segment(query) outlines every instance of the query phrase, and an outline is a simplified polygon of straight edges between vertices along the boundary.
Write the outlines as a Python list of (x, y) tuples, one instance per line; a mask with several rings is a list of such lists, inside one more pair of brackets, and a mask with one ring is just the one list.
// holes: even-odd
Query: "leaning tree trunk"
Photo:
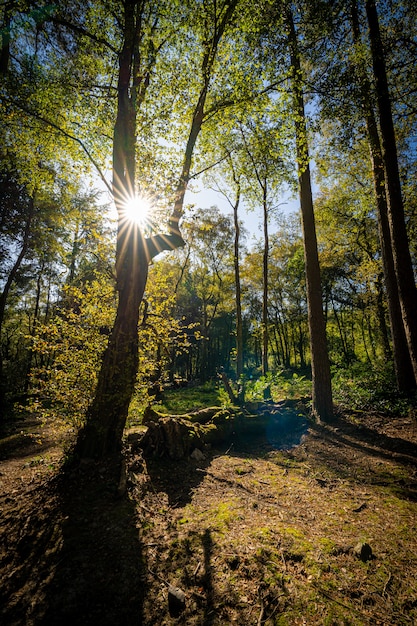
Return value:
[(31, 232), (32, 222), (35, 210), (34, 198), (32, 195), (29, 200), (28, 214), (23, 235), (23, 239), (21, 248), (17, 258), (14, 263), (0, 295), (0, 424), (5, 417), (6, 393), (6, 384), (4, 379), (3, 364), (3, 358), (1, 342), (3, 326), (6, 308), (7, 299), (12, 285), (15, 280), (22, 262), (25, 256), (29, 246), (29, 240)]
[(321, 281), (311, 185), (307, 133), (301, 77), (301, 70), (297, 38), (291, 9), (287, 7), (286, 16), (289, 34), (289, 43), (292, 71), (297, 154), (304, 250), (307, 293), (308, 314), (312, 375), (312, 395), (313, 413), (320, 419), (330, 422), (333, 418), (333, 408), (330, 367), (327, 344), (325, 320), (323, 310)]
[(366, 0), (366, 10), (368, 22), (379, 115), (382, 143), (382, 154), (384, 165), (388, 207), (388, 215), (392, 245), (392, 249), (404, 328), (415, 380), (417, 384), (417, 292), (408, 241), (398, 162), (397, 149), (390, 96), (386, 71), (384, 52), (380, 32), (377, 12), (374, 0)]
[(391, 332), (395, 372), (398, 391), (409, 392), (416, 388), (416, 384), (404, 327), (393, 256), (385, 190), (385, 177), (378, 135), (375, 120), (367, 119), (368, 135), (377, 208), (379, 237), (384, 271), (384, 281), (387, 294), (388, 308)]
[[(384, 273), (384, 281), (387, 294), (388, 308), (391, 332), (394, 363), (398, 391), (409, 392), (415, 388), (416, 383), (410, 357), (402, 316), (392, 248), (391, 237), (388, 215), (384, 166), (380, 141), (376, 120), (370, 97), (371, 85), (360, 60), (356, 67), (368, 137), (376, 203), (377, 208), (379, 236)], [(353, 38), (355, 44), (359, 42), (360, 36), (359, 21), (357, 11), (357, 0), (352, 0), (351, 10)]]

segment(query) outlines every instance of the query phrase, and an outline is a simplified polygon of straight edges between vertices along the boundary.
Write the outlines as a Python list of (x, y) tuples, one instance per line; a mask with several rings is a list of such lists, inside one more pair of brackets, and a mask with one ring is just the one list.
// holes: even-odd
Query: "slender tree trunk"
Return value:
[(263, 291), (262, 314), (262, 375), (266, 376), (269, 370), (268, 363), (268, 286), (269, 243), (267, 193), (267, 183), (265, 179), (263, 186), (263, 227), (264, 237), (263, 260)]
[(79, 238), (80, 230), (79, 219), (77, 219), (76, 223), (71, 252), (68, 279), (68, 283), (69, 285), (73, 284), (75, 277), (76, 264), (79, 252), (80, 244)]
[(366, 0), (365, 6), (367, 14), (375, 80), (382, 142), (382, 156), (384, 165), (387, 194), (388, 216), (392, 245), (392, 250), (404, 328), (412, 367), (414, 374), (415, 384), (417, 384), (417, 292), (409, 247), (405, 218), (398, 162), (397, 149), (390, 96), (386, 71), (383, 47), (380, 32), (377, 12), (374, 0)]
[(234, 248), (234, 269), (235, 291), (236, 315), (236, 379), (240, 385), (238, 397), (239, 402), (244, 404), (245, 392), (244, 382), (242, 378), (243, 372), (243, 328), (242, 313), (241, 292), (240, 269), (240, 227), (238, 214), (238, 210), (240, 202), (240, 184), (233, 171), (233, 175), (236, 186), (236, 197), (233, 206), (234, 225), (235, 229)]
[(321, 281), (311, 185), (307, 133), (301, 77), (301, 70), (297, 38), (291, 9), (287, 7), (286, 17), (289, 31), (289, 43), (292, 71), (292, 76), (298, 169), (303, 236), (307, 293), (309, 331), (312, 372), (312, 390), (313, 412), (317, 418), (326, 421), (331, 421), (334, 415), (333, 409), (330, 367), (327, 344), (325, 322), (323, 310)]
[(29, 240), (34, 212), (34, 199), (32, 196), (29, 200), (29, 204), (28, 213), (24, 230), (21, 248), (17, 258), (9, 274), (0, 297), (0, 336), (3, 325), (6, 304), (10, 289), (15, 279), (28, 248), (29, 244)]
[(28, 212), (20, 251), (8, 276), (2, 292), (0, 295), (0, 423), (2, 422), (5, 416), (6, 384), (4, 378), (2, 346), (1, 348), (2, 333), (6, 307), (7, 299), (12, 285), (15, 279), (29, 246), (29, 240), (35, 208), (34, 205), (34, 199), (32, 195), (29, 200)]
[[(35, 335), (39, 313), (40, 305), (42, 278), (43, 273), (45, 264), (42, 258), (42, 263), (39, 271), (37, 280), (36, 284), (37, 286), (36, 290), (35, 305), (33, 315), (33, 321), (31, 325), (29, 322), (29, 334), (32, 339)], [(25, 396), (27, 396), (29, 390), (30, 384), (30, 377), (32, 369), (33, 359), (34, 353), (31, 346), (28, 352), (28, 361), (27, 359), (24, 389)]]
[[(381, 272), (378, 276), (376, 284), (377, 292), (376, 304), (379, 329), (384, 352), (384, 356), (387, 361), (392, 361), (392, 352), (389, 337), (388, 326), (387, 328), (386, 310), (384, 304), (384, 279)], [(407, 350), (405, 355), (409, 356)], [(410, 372), (412, 373), (411, 367)]]
[[(261, 367), (262, 375), (266, 376), (268, 372), (268, 279), (269, 249), (269, 243), (268, 220), (269, 216), (268, 205), (268, 182), (266, 176), (262, 176), (258, 169), (257, 165), (246, 141), (245, 135), (241, 127), (241, 133), (247, 153), (252, 163), (257, 181), (262, 192), (263, 226), (264, 237), (263, 260), (263, 291), (262, 310), (261, 333)], [(264, 390), (264, 397), (267, 401), (271, 396), (269, 386)]]
[[(390, 227), (389, 223), (383, 158), (377, 125), (370, 97), (371, 91), (371, 86), (361, 61), (357, 65), (358, 82), (360, 86), (362, 103), (367, 130), (378, 218), (379, 237), (384, 273), (384, 281), (386, 290), (392, 342), (393, 355), (397, 386), (399, 391), (408, 392), (415, 389), (416, 383), (403, 322), (392, 248)], [(359, 19), (357, 13), (357, 0), (352, 0), (351, 10), (353, 39), (356, 44), (360, 39)], [(385, 318), (379, 305), (378, 313), (384, 341), (384, 350), (388, 357), (387, 339), (384, 322)]]

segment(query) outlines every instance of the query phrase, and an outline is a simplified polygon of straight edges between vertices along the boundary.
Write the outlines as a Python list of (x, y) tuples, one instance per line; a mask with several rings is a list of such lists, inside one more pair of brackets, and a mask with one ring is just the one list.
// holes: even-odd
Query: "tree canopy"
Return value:
[[(312, 376), (313, 413), (320, 419), (332, 419), (331, 375), (360, 363), (389, 369), (399, 393), (413, 393), (417, 384), (415, 259), (416, 204), (415, 79), (417, 13), (412, 1), (282, 2), (251, 3), (246, 0), (165, 1), (156, 3), (140, 0), (71, 2), (64, 6), (29, 2), (3, 2), (0, 11), (0, 122), (0, 259), (1, 383), (2, 403), (9, 411), (31, 401), (33, 409), (45, 415), (65, 414), (79, 426), (78, 455), (102, 456), (119, 449), (129, 408), (147, 403), (156, 388), (180, 380), (209, 380), (221, 370), (242, 390), (250, 379), (268, 379), (292, 368)], [(240, 230), (245, 211), (262, 211), (262, 239), (243, 241)], [(284, 200), (299, 195), (300, 217), (281, 212)], [(219, 208), (204, 200), (204, 188), (219, 190)], [(187, 205), (187, 189), (200, 189), (197, 208)], [(127, 210), (134, 200), (146, 212), (136, 221)]]

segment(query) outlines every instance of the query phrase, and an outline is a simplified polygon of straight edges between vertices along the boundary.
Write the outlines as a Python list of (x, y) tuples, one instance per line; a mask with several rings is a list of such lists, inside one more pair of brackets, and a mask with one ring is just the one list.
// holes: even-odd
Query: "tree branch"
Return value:
[(203, 122), (207, 121), (216, 115), (220, 111), (233, 106), (237, 106), (249, 102), (253, 102), (259, 97), (273, 91), (276, 91), (278, 86), (283, 84), (289, 79), (286, 77), (266, 86), (265, 88), (255, 93), (245, 97), (221, 101), (215, 104), (205, 112)]
[(191, 180), (196, 178), (207, 171), (215, 167), (221, 163), (229, 157), (229, 153), (215, 162), (211, 164), (199, 171), (195, 173), (190, 175), (188, 180)]
[(53, 17), (52, 22), (57, 25), (63, 26), (79, 34), (89, 38), (96, 43), (103, 45), (116, 55), (120, 52), (105, 39), (97, 36), (92, 33), (81, 26), (59, 17)]
[(19, 109), (27, 115), (54, 129), (65, 137), (75, 142), (80, 146), (87, 156), (89, 160), (94, 167), (105, 186), (112, 196), (113, 196), (112, 188), (105, 177), (99, 165), (83, 141), (70, 133), (51, 120), (49, 120), (38, 113), (30, 109), (19, 102), (9, 100), (15, 107)]

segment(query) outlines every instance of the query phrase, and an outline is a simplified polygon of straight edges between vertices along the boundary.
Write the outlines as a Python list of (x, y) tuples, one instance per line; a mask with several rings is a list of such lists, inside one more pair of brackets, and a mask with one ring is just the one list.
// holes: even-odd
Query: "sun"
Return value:
[(152, 209), (152, 204), (150, 199), (142, 195), (137, 195), (131, 197), (125, 201), (123, 210), (125, 219), (130, 222), (137, 225), (141, 228), (145, 228), (149, 222)]

